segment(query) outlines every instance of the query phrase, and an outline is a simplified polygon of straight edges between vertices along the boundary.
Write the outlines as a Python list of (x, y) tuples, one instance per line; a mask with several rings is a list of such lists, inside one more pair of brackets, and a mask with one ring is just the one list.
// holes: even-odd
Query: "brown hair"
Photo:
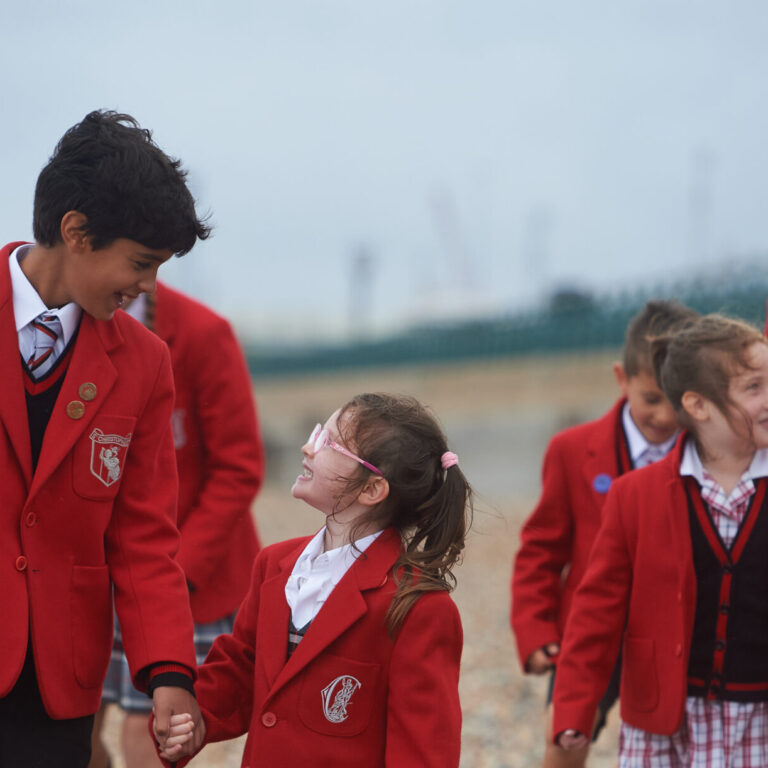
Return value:
[[(445, 436), (431, 412), (413, 397), (378, 393), (365, 393), (352, 398), (340, 411), (337, 422), (342, 440), (379, 469), (389, 484), (389, 495), (358, 525), (362, 526), (373, 520), (397, 529), (402, 537), (404, 550), (394, 567), (396, 591), (387, 614), (390, 636), (401, 625), (413, 604), (426, 592), (442, 590), (449, 591), (456, 585), (452, 568), (460, 558), (472, 515), (472, 489), (457, 464), (444, 470), (440, 459), (448, 449)], [(356, 474), (347, 481), (347, 491), (359, 491), (371, 477), (369, 470), (359, 467)]]
[(755, 343), (768, 343), (762, 332), (749, 323), (717, 314), (709, 314), (676, 331), (652, 340), (652, 355), (654, 370), (658, 384), (671, 403), (681, 423), (695, 434), (694, 425), (683, 408), (682, 399), (685, 392), (693, 391), (711, 401), (728, 419), (728, 407), (733, 404), (729, 396), (729, 382), (734, 375), (751, 368), (747, 356), (748, 349)]
[(673, 328), (700, 317), (696, 311), (675, 300), (650, 300), (630, 321), (626, 329), (623, 359), (624, 372), (628, 378), (643, 372), (652, 373), (653, 369), (651, 346), (651, 338), (663, 336)]

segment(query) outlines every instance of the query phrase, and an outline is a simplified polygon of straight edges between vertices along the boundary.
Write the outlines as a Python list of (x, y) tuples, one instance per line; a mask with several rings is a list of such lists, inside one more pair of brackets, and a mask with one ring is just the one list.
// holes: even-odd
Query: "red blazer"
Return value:
[(604, 693), (622, 644), (621, 719), (636, 727), (653, 733), (672, 734), (680, 727), (684, 713), (690, 645), (696, 602), (696, 588), (686, 495), (679, 469), (685, 436), (664, 460), (619, 478), (611, 488), (604, 511), (604, 521), (592, 552), (589, 567), (574, 598), (555, 679), (554, 702), (554, 735), (570, 727), (590, 734), (598, 701)]
[[(289, 540), (263, 549), (255, 563), (251, 588), (238, 614), (233, 634), (218, 637), (204, 665), (196, 688), (211, 742), (248, 733), (242, 764), (246, 768), (261, 766), (306, 766), (417, 768), (450, 768), (459, 764), (461, 720), (458, 686), (462, 633), (458, 610), (446, 591), (423, 595), (412, 608), (393, 642), (385, 630), (385, 616), (395, 589), (390, 572), (401, 551), (399, 535), (389, 528), (365, 552), (338, 583), (291, 658), (286, 662), (290, 610), (284, 592), (286, 581), (309, 538)], [(340, 709), (333, 707), (345, 690), (348, 698)]]
[(623, 438), (622, 411), (625, 401), (621, 398), (607, 414), (597, 420), (567, 429), (554, 436), (547, 449), (543, 464), (541, 498), (521, 530), (521, 545), (515, 559), (511, 586), (512, 596), (511, 623), (517, 642), (519, 660), (524, 669), (527, 660), (534, 651), (550, 643), (560, 643), (574, 593), (586, 570), (589, 555), (602, 519), (602, 510), (611, 481), (619, 475), (617, 452), (617, 435)]
[(250, 507), (263, 479), (264, 459), (249, 373), (240, 347), (228, 322), (205, 306), (161, 283), (157, 285), (154, 330), (169, 346), (176, 390), (176, 396), (172, 419), (179, 480), (178, 524), (181, 534), (181, 546), (177, 557), (192, 587), (190, 597), (194, 620), (199, 623), (211, 622), (231, 613), (239, 606), (248, 589), (252, 567), (259, 545)]
[[(32, 645), (40, 690), (46, 710), (54, 718), (72, 718), (96, 712), (112, 645), (112, 589), (132, 674), (156, 662), (173, 661), (195, 670), (192, 624), (184, 576), (174, 557), (179, 541), (175, 520), (177, 482), (170, 425), (174, 389), (167, 346), (131, 318), (120, 312), (110, 322), (99, 322), (84, 313), (65, 378), (47, 428), (37, 469), (33, 474), (24, 385), (15, 323), (8, 260), (15, 243), (0, 250), (0, 357), (4, 362), (0, 385), (0, 571), (0, 698), (11, 690), (21, 671), (29, 641)], [(114, 445), (118, 455), (119, 477), (110, 476), (100, 454)], [(128, 447), (108, 442), (116, 437), (125, 442), (130, 438)]]

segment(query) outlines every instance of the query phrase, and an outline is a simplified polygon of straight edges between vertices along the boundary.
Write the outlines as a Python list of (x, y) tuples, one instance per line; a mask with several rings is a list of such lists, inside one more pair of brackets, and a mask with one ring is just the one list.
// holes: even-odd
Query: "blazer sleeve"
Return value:
[(553, 738), (569, 727), (589, 735), (592, 731), (597, 706), (607, 687), (618, 657), (627, 616), (632, 584), (633, 567), (627, 528), (636, 510), (627, 501), (623, 486), (618, 482), (611, 487), (605, 504), (603, 522), (591, 553), (587, 571), (574, 597), (564, 635), (563, 645), (558, 663), (553, 697), (554, 707)]
[(221, 635), (215, 641), (203, 665), (199, 667), (198, 681), (195, 686), (196, 694), (207, 728), (206, 743), (234, 738), (248, 732), (253, 710), (255, 649), (261, 587), (267, 562), (263, 552), (258, 555), (254, 564), (250, 588), (238, 612), (232, 634)]
[(397, 637), (390, 662), (385, 765), (389, 768), (455, 768), (459, 765), (461, 724), (461, 712), (458, 689), (459, 671), (463, 637), (458, 610), (446, 591), (424, 594), (410, 610)]
[(174, 559), (179, 543), (179, 534), (175, 524), (177, 496), (176, 464), (170, 421), (174, 392), (169, 354), (166, 345), (161, 345), (156, 378), (147, 388), (151, 392), (134, 429), (119, 490), (105, 535), (106, 557), (114, 587), (115, 608), (120, 622), (125, 650), (135, 685), (143, 691), (146, 687), (146, 667), (161, 662), (183, 664), (194, 674), (196, 666), (193, 639), (193, 626), (186, 583), (181, 569)]
[(194, 508), (186, 512), (181, 522), (182, 541), (178, 558), (188, 580), (193, 586), (207, 583), (219, 565), (228, 555), (233, 527), (241, 516), (250, 514), (250, 506), (262, 483), (264, 471), (264, 455), (250, 379), (243, 353), (229, 324), (221, 318), (216, 318), (190, 348), (189, 353), (195, 355), (196, 364), (186, 361), (187, 375), (193, 376), (196, 390), (196, 416), (202, 432), (206, 464), (202, 469), (205, 481)]
[(561, 643), (561, 638), (557, 623), (560, 606), (561, 582), (564, 569), (571, 560), (573, 543), (573, 514), (562, 440), (556, 436), (549, 445), (544, 459), (542, 471), (542, 492), (539, 502), (521, 529), (521, 544), (515, 559), (511, 584), (512, 601), (511, 608), (511, 624), (517, 643), (519, 661), (525, 672), (528, 658), (536, 650), (550, 643)]

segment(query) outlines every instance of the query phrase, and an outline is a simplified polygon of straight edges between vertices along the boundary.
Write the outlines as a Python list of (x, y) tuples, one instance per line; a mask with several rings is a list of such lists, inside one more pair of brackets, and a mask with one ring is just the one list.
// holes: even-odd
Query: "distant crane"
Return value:
[(374, 277), (376, 259), (371, 248), (366, 244), (362, 243), (355, 248), (351, 257), (349, 292), (348, 317), (350, 338), (361, 339), (366, 337), (370, 332), (373, 309)]

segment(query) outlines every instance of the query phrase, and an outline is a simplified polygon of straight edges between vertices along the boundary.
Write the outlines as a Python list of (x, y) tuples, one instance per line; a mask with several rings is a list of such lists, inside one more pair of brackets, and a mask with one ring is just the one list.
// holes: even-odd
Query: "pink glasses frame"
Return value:
[(341, 445), (331, 440), (329, 432), (318, 423), (315, 427), (306, 443), (311, 445), (315, 454), (324, 447), (328, 447), (356, 461), (377, 475), (383, 477), (383, 473), (376, 467), (353, 453)]

